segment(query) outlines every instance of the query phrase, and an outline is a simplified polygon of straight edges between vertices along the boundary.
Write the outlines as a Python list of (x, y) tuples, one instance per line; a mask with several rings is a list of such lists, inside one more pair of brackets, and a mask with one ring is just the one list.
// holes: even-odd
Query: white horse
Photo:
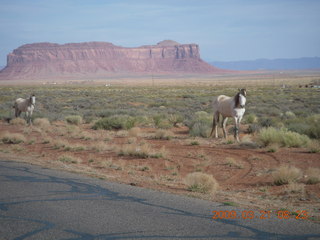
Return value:
[(228, 118), (229, 117), (233, 117), (235, 121), (235, 126), (234, 135), (235, 139), (239, 142), (239, 133), (240, 123), (245, 112), (246, 94), (246, 89), (239, 89), (239, 91), (234, 97), (230, 97), (223, 95), (218, 96), (215, 100), (213, 104), (214, 112), (213, 123), (212, 130), (210, 136), (212, 136), (214, 129), (215, 131), (215, 138), (218, 138), (218, 135), (217, 126), (219, 122), (219, 117), (221, 113), (222, 118), (223, 116), (222, 126), (225, 139), (227, 136), (226, 129), (226, 125)]
[(20, 98), (16, 99), (13, 107), (15, 108), (15, 117), (19, 117), (23, 111), (24, 112), (25, 112), (27, 120), (27, 121), (30, 125), (33, 111), (35, 107), (35, 95), (33, 94), (29, 97), (31, 98), (26, 99)]

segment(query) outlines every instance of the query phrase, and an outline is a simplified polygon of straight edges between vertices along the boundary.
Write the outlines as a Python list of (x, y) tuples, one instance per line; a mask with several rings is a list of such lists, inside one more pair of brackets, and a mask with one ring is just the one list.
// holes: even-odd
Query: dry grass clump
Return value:
[(59, 140), (60, 139), (55, 139), (51, 141), (52, 144), (54, 149), (59, 149), (63, 148), (63, 149), (69, 146), (70, 146), (70, 145), (69, 141), (61, 139)]
[(141, 171), (150, 171), (151, 169), (151, 167), (145, 165), (143, 166), (138, 167), (138, 170)]
[(33, 121), (33, 125), (37, 126), (43, 129), (49, 129), (51, 125), (50, 121), (46, 118), (37, 118)]
[(10, 123), (12, 125), (16, 125), (23, 126), (27, 125), (27, 123), (25, 119), (21, 118), (15, 118), (11, 120)]
[(163, 129), (158, 129), (155, 133), (154, 137), (155, 139), (170, 140), (173, 136), (174, 135), (171, 131)]
[(68, 151), (72, 151), (75, 152), (87, 150), (87, 146), (82, 144), (76, 143), (78, 144), (72, 144), (68, 146), (66, 146), (64, 150)]
[(236, 168), (243, 169), (243, 165), (235, 160), (235, 159), (231, 157), (228, 157), (224, 160), (226, 160), (225, 163), (227, 165), (230, 167), (234, 167)]
[(105, 143), (107, 142), (102, 141), (98, 141), (93, 143), (88, 147), (86, 148), (92, 150), (93, 150), (97, 152), (110, 151), (114, 149), (114, 145), (110, 144)]
[(150, 145), (146, 144), (141, 145), (133, 144), (126, 144), (122, 146), (121, 146), (118, 151), (119, 156), (132, 156), (142, 158), (149, 158), (152, 153), (152, 151)]
[(187, 175), (185, 179), (185, 183), (187, 186), (189, 191), (195, 192), (206, 193), (215, 193), (218, 189), (219, 185), (215, 178), (211, 175), (199, 172), (195, 172)]
[(134, 127), (132, 128), (128, 131), (128, 135), (131, 137), (138, 137), (141, 133), (141, 129), (138, 127)]
[(99, 166), (102, 168), (110, 168), (111, 165), (112, 167), (113, 163), (113, 159), (111, 158), (106, 159), (108, 160), (103, 160), (99, 161)]
[(292, 182), (290, 183), (286, 186), (284, 190), (286, 194), (298, 194), (299, 197), (303, 196), (305, 193), (305, 185), (301, 183)]
[(96, 139), (96, 135), (90, 132), (86, 131), (81, 131), (83, 132), (80, 132), (78, 136), (80, 137), (78, 138), (88, 141), (88, 140), (92, 140)]
[(79, 138), (79, 134), (81, 131), (80, 127), (75, 125), (67, 125), (65, 129), (65, 130), (68, 135), (69, 136), (73, 138)]
[(83, 161), (79, 158), (73, 157), (75, 156), (67, 155), (63, 155), (59, 157), (58, 160), (64, 163), (68, 163), (77, 164), (82, 162)]
[(115, 135), (115, 136), (120, 137), (127, 137), (129, 133), (128, 132), (127, 130), (120, 130), (116, 132)]
[(267, 148), (267, 152), (277, 152), (278, 151), (280, 147), (277, 143), (272, 143), (274, 144), (270, 144)]
[(300, 178), (302, 177), (302, 172), (300, 169), (293, 166), (283, 165), (285, 166), (280, 166), (272, 175), (274, 182), (275, 185), (281, 185), (288, 184), (294, 182), (295, 182)]
[(52, 137), (47, 136), (43, 136), (42, 140), (42, 144), (49, 144), (55, 141), (54, 140)]
[(316, 140), (313, 141), (309, 143), (311, 144), (308, 145), (308, 149), (310, 153), (316, 153), (320, 152), (320, 142)]
[(109, 168), (120, 171), (123, 170), (123, 166), (121, 166), (117, 164), (115, 164), (112, 158), (107, 159), (109, 160), (104, 160), (99, 163), (101, 164), (99, 164), (101, 168)]
[(107, 132), (103, 130), (97, 130), (93, 132), (85, 130), (81, 130), (80, 127), (76, 134), (75, 132), (73, 135), (76, 137), (87, 141), (92, 140), (96, 141), (99, 140), (103, 140), (108, 141), (112, 140), (112, 136)]
[(162, 158), (166, 156), (166, 151), (164, 147), (159, 150), (161, 151), (157, 151), (154, 149), (148, 144), (147, 143), (139, 144), (133, 143), (135, 144), (126, 144), (119, 147), (118, 152), (117, 150), (119, 156), (131, 156), (141, 158)]
[(161, 149), (155, 151), (155, 152), (152, 157), (159, 158), (167, 158), (168, 154), (169, 154), (166, 148), (164, 147), (166, 146), (162, 146)]
[(81, 116), (77, 115), (73, 115), (69, 116), (66, 116), (65, 119), (67, 123), (75, 125), (79, 125), (82, 124), (83, 120)]
[(320, 168), (308, 168), (306, 172), (307, 178), (307, 184), (315, 184), (320, 183)]
[(257, 143), (252, 140), (251, 136), (247, 135), (245, 135), (241, 140), (240, 146), (246, 148), (248, 148), (255, 149), (259, 147)]
[(24, 142), (26, 142), (26, 140), (25, 136), (19, 133), (10, 133), (6, 131), (6, 132), (1, 133), (0, 135), (0, 139), (3, 143), (8, 144), (18, 144)]

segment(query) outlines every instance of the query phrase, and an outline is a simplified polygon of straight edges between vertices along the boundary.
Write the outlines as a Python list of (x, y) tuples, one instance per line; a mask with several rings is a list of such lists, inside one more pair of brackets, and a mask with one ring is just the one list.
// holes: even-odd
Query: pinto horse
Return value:
[(214, 129), (215, 131), (215, 138), (218, 138), (218, 134), (217, 127), (219, 120), (220, 114), (223, 118), (222, 122), (222, 126), (225, 139), (227, 136), (226, 128), (226, 124), (228, 119), (228, 117), (233, 117), (235, 121), (234, 137), (239, 143), (239, 135), (240, 123), (245, 112), (246, 96), (246, 89), (239, 89), (238, 93), (233, 97), (230, 97), (223, 95), (218, 96), (215, 100), (213, 104), (214, 113), (212, 129), (210, 136), (212, 136)]
[(15, 108), (15, 117), (19, 117), (23, 111), (24, 112), (26, 113), (27, 122), (30, 124), (33, 111), (35, 107), (35, 96), (33, 93), (30, 97), (30, 98), (25, 99), (21, 98), (16, 99), (14, 104), (13, 108)]

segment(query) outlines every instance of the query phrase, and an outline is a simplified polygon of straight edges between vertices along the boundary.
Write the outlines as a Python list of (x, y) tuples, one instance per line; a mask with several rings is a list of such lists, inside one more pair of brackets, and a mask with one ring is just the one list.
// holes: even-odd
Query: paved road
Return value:
[[(190, 198), (119, 184), (111, 183), (104, 181), (16, 162), (0, 160), (0, 239), (30, 240), (37, 239), (67, 239), (92, 240), (115, 239), (300, 239), (320, 239), (320, 225), (304, 220), (297, 220), (293, 219), (281, 220), (272, 215), (271, 219), (212, 219), (212, 211), (227, 211), (236, 210), (240, 217), (244, 210), (216, 203)], [(259, 212), (254, 213), (260, 216)]]

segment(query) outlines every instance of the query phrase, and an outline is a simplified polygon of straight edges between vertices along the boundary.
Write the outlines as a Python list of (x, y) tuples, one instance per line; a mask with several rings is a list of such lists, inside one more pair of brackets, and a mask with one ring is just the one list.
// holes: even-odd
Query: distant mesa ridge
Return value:
[(199, 47), (197, 44), (180, 44), (171, 40), (164, 40), (155, 45), (128, 48), (117, 46), (111, 43), (102, 42), (69, 43), (61, 45), (54, 43), (37, 43), (22, 45), (7, 56), (7, 66), (0, 71), (0, 79), (42, 79), (62, 77), (102, 77), (111, 73), (198, 73), (202, 74), (215, 73), (222, 73), (227, 71), (215, 67), (207, 63), (200, 58)]
[(224, 62), (218, 61), (211, 62), (209, 63), (217, 67), (222, 68), (230, 69), (238, 71), (245, 70), (297, 70), (320, 69), (320, 57), (302, 57), (304, 58), (282, 59), (262, 59), (242, 61), (234, 61)]

